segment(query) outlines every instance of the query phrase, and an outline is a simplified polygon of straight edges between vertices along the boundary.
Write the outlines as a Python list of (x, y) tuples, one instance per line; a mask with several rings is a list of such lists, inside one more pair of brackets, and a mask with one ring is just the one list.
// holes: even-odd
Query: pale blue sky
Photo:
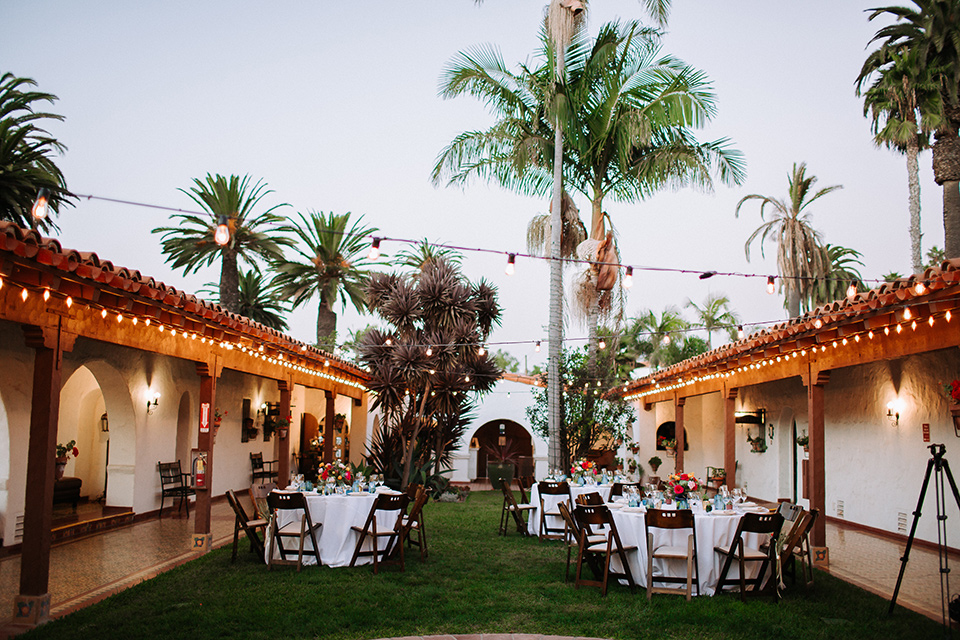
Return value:
[[(526, 222), (548, 204), (477, 183), (464, 190), (432, 187), (428, 177), (438, 152), (459, 131), (488, 126), (492, 119), (473, 99), (440, 100), (436, 89), (443, 66), (457, 51), (484, 43), (498, 44), (509, 63), (533, 55), (544, 2), (525, 0), (435, 0), (431, 2), (75, 2), (44, 0), (0, 0), (0, 22), (7, 26), (0, 47), (3, 70), (38, 80), (41, 89), (60, 96), (54, 110), (67, 118), (50, 129), (69, 147), (60, 164), (74, 192), (187, 208), (195, 205), (176, 189), (209, 172), (248, 174), (264, 178), (276, 192), (268, 201), (290, 203), (293, 210), (352, 211), (390, 237), (430, 239), (465, 246), (523, 253)], [(727, 293), (746, 322), (778, 320), (784, 315), (779, 297), (764, 294), (764, 281), (643, 272), (639, 266), (775, 273), (774, 263), (754, 250), (752, 263), (745, 262), (743, 241), (761, 222), (755, 205), (734, 218), (735, 203), (749, 192), (783, 196), (791, 163), (804, 160), (823, 186), (842, 183), (844, 189), (823, 199), (812, 217), (827, 241), (863, 251), (866, 279), (909, 268), (905, 163), (902, 157), (874, 147), (853, 84), (877, 24), (867, 23), (867, 1), (676, 0), (664, 50), (705, 71), (715, 84), (720, 113), (701, 139), (730, 137), (747, 158), (747, 184), (707, 194), (686, 190), (635, 204), (605, 203), (619, 233), (623, 262), (637, 266), (628, 312), (703, 299), (710, 290)], [(81, 203), (61, 216), (61, 242), (193, 292), (218, 277), (214, 269), (186, 278), (165, 265), (152, 229), (167, 222), (163, 212), (93, 201)], [(465, 268), (472, 278), (485, 276), (500, 288), (505, 315), (493, 341), (531, 341), (547, 337), (547, 264), (520, 259), (512, 279), (503, 274), (504, 257), (468, 253)], [(943, 245), (940, 189), (932, 181), (929, 152), (921, 156), (924, 246)], [(644, 17), (637, 0), (594, 0), (588, 25), (593, 34), (607, 19)], [(293, 313), (291, 334), (310, 341), (315, 333), (315, 306)], [(545, 358), (530, 345), (505, 347), (532, 366)], [(340, 331), (367, 324), (350, 310), (341, 314)], [(582, 337), (586, 331), (574, 324), (567, 336)]]

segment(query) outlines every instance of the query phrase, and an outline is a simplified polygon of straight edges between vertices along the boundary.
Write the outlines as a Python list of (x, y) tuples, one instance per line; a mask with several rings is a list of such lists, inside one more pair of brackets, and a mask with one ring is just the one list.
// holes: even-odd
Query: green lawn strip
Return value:
[(900, 607), (891, 619), (882, 618), (888, 601), (819, 571), (813, 588), (789, 586), (779, 606), (768, 595), (743, 603), (735, 595), (696, 598), (688, 604), (682, 596), (658, 595), (648, 604), (644, 592), (612, 584), (606, 598), (595, 588), (576, 589), (564, 580), (566, 550), (559, 542), (544, 543), (512, 533), (505, 537), (496, 535), (502, 497), (495, 492), (473, 492), (466, 503), (430, 503), (424, 509), (430, 557), (422, 563), (415, 548), (408, 553), (406, 573), (391, 565), (374, 577), (371, 566), (352, 568), (305, 567), (299, 575), (292, 567), (277, 567), (271, 572), (244, 548), (236, 563), (231, 564), (229, 547), (218, 550), (27, 634), (24, 639), (93, 637), (100, 638), (145, 638), (196, 637), (360, 640), (404, 636), (481, 633), (527, 633), (624, 639), (703, 638), (927, 638), (943, 632), (937, 623)]

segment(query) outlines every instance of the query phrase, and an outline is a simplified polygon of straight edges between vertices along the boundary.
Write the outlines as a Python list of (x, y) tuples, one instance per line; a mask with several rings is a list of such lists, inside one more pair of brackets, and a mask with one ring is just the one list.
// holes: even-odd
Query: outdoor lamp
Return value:
[(896, 398), (887, 403), (887, 416), (893, 426), (899, 426), (899, 419), (900, 415), (903, 410), (903, 401), (898, 398)]
[(775, 293), (775, 280), (773, 276), (768, 276), (766, 289), (767, 293), (771, 295)]
[(852, 298), (856, 295), (857, 291), (857, 285), (856, 280), (851, 280), (848, 286), (847, 291), (847, 297)]
[(107, 413), (103, 413), (100, 419), (100, 431), (103, 433), (108, 433), (109, 431), (108, 417)]
[(373, 237), (371, 247), (368, 254), (368, 258), (374, 261), (378, 260), (381, 254), (380, 253), (380, 248), (379, 250), (381, 238), (377, 237)]
[(628, 289), (632, 287), (633, 283), (633, 270), (632, 266), (626, 267), (626, 271), (625, 275), (623, 279), (623, 287)]
[(46, 218), (48, 214), (48, 200), (51, 192), (46, 188), (40, 188), (32, 208), (32, 215), (37, 220), (42, 220)]
[(148, 398), (147, 407), (147, 414), (152, 415), (155, 411), (158, 406), (161, 395), (159, 392), (154, 392), (152, 395), (152, 401)]
[(508, 259), (507, 264), (505, 270), (505, 274), (509, 276), (515, 274), (515, 264), (516, 254), (512, 253), (508, 253)]
[(222, 215), (219, 218), (217, 226), (215, 231), (214, 238), (217, 244), (224, 247), (230, 240), (230, 234), (227, 217)]

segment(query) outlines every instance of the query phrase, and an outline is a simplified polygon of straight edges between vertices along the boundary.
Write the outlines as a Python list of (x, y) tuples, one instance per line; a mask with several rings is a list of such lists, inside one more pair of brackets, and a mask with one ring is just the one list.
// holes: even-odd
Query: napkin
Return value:
[(625, 507), (627, 506), (623, 503), (619, 502), (615, 502), (611, 503), (608, 503), (607, 506), (610, 509), (620, 509)]
[(626, 506), (621, 509), (625, 513), (645, 513), (646, 509), (643, 507), (632, 507)]

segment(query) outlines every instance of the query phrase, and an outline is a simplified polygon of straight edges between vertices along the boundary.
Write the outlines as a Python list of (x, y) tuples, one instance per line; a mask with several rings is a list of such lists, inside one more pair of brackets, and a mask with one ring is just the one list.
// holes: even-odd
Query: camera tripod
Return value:
[(930, 444), (929, 448), (932, 455), (928, 462), (916, 510), (913, 513), (913, 520), (904, 554), (901, 559), (900, 571), (887, 614), (892, 615), (895, 606), (912, 546), (932, 471), (935, 471), (934, 481), (937, 515), (937, 538), (943, 623), (946, 629), (946, 637), (950, 637), (950, 628), (948, 618), (948, 608), (946, 601), (949, 596), (949, 571), (947, 554), (946, 495), (944, 476), (948, 481), (956, 503), (960, 508), (960, 494), (949, 467), (948, 461), (944, 459), (945, 444)]

